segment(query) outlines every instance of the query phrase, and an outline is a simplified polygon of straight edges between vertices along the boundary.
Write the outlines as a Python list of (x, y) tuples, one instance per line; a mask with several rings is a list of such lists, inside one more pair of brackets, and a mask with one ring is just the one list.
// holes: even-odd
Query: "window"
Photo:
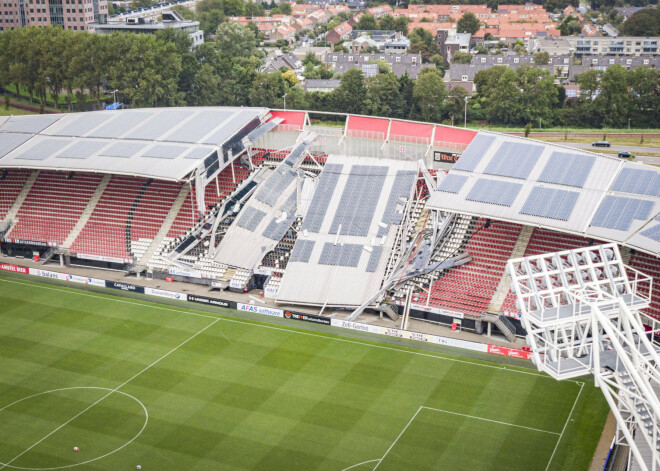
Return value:
[(632, 60), (631, 59), (627, 59), (626, 62), (628, 65), (632, 64)]
[(461, 81), (462, 80), (463, 82), (467, 82), (468, 80), (468, 75), (462, 75)]
[(400, 62), (401, 61), (401, 57), (399, 56), (396, 57), (396, 62)]
[(613, 60), (615, 59), (609, 59), (609, 64), (612, 65), (613, 65), (615, 61)]
[(519, 58), (515, 57), (514, 59), (514, 63), (517, 63), (515, 64), (519, 63)]
[(486, 62), (486, 58), (484, 57), (481, 58), (481, 63), (485, 63)]
[(569, 59), (567, 58), (564, 59), (564, 64), (569, 64)]
[(592, 59), (592, 64), (595, 65), (597, 64), (598, 60), (596, 59)]
[(502, 63), (502, 58), (500, 57), (497, 58), (497, 63), (500, 64)]
[(649, 60), (648, 59), (644, 59), (644, 65), (648, 65), (649, 64)]

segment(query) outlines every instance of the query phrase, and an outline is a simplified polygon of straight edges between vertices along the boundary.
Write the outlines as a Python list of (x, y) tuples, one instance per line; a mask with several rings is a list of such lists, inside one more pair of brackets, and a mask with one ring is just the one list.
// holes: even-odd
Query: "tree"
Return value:
[(359, 30), (374, 30), (378, 29), (378, 25), (374, 16), (369, 14), (364, 14), (360, 19), (356, 25), (354, 29)]
[(627, 36), (660, 36), (660, 11), (656, 8), (648, 8), (636, 12), (625, 21), (620, 29), (620, 34)]
[(184, 19), (189, 20), (195, 20), (196, 18), (195, 12), (194, 12), (188, 8), (182, 5), (175, 5), (171, 7), (171, 9), (177, 11)]
[(602, 118), (603, 126), (622, 127), (627, 124), (630, 102), (630, 96), (627, 86), (627, 76), (626, 69), (619, 65), (615, 65), (607, 68), (601, 77), (601, 91), (594, 101), (595, 106)]
[(545, 65), (549, 64), (550, 60), (550, 56), (548, 52), (544, 51), (539, 51), (541, 52), (537, 52), (534, 56), (534, 64), (537, 65)]
[(287, 82), (288, 85), (292, 87), (298, 84), (299, 81), (294, 71), (292, 70), (288, 70), (282, 74), (283, 79)]
[(223, 9), (223, 4), (222, 0), (201, 0), (196, 6), (196, 10), (200, 23), (200, 27), (204, 32), (204, 36), (208, 39), (216, 32), (219, 25), (226, 17), (225, 13)]
[(527, 53), (527, 49), (522, 41), (518, 40), (514, 43), (513, 49), (516, 54), (521, 55), (526, 55)]
[(628, 72), (628, 83), (630, 90), (631, 97), (630, 110), (630, 117), (632, 122), (635, 127), (657, 127), (660, 122), (660, 94), (658, 90), (660, 89), (660, 72), (644, 65)]
[(507, 124), (514, 124), (518, 122), (521, 116), (522, 112), (521, 92), (516, 79), (516, 72), (506, 67), (490, 92), (488, 97), (485, 101), (485, 110), (486, 116), (489, 122), (493, 122)]
[(472, 61), (472, 56), (470, 53), (462, 51), (459, 51), (455, 52), (451, 59), (451, 63), (454, 64), (470, 64)]
[(568, 15), (562, 22), (559, 27), (560, 32), (562, 36), (566, 36), (579, 34), (582, 30), (582, 26), (578, 18)]
[(366, 80), (366, 84), (367, 90), (365, 103), (363, 109), (363, 114), (391, 117), (403, 117), (403, 112), (404, 104), (399, 89), (399, 83), (396, 76), (390, 72), (380, 73)]
[(548, 70), (532, 67), (528, 64), (524, 64), (516, 70), (517, 85), (520, 90), (520, 99), (522, 107), (521, 114), (519, 118), (519, 122), (537, 122), (540, 118), (549, 124), (555, 116), (553, 110), (557, 102), (557, 89), (554, 84), (554, 78)]
[(431, 68), (425, 68), (418, 77), (413, 88), (413, 96), (415, 100), (416, 109), (419, 111), (419, 116), (421, 120), (429, 122), (441, 122), (443, 111), (444, 100), (446, 93), (446, 89), (445, 84), (441, 75)]
[(452, 124), (460, 122), (464, 115), (466, 107), (465, 98), (469, 97), (467, 92), (462, 86), (454, 86), (447, 94), (444, 107), (445, 115), (451, 120)]
[(481, 24), (479, 20), (474, 13), (468, 11), (461, 16), (457, 23), (457, 32), (461, 33), (465, 33), (474, 34), (479, 31)]
[(227, 22), (220, 25), (217, 30), (216, 35), (216, 48), (220, 56), (230, 59), (237, 57), (247, 57), (257, 53), (257, 42), (254, 33), (248, 28), (236, 22)]
[(282, 14), (289, 15), (293, 14), (292, 13), (292, 7), (290, 3), (286, 2), (281, 2), (279, 5), (280, 11), (281, 9)]
[(366, 96), (366, 88), (364, 82), (364, 76), (360, 68), (352, 68), (345, 72), (340, 79), (340, 86), (332, 92), (332, 100), (335, 111), (356, 114), (362, 113)]
[(279, 108), (283, 107), (283, 97), (287, 90), (286, 82), (279, 71), (274, 73), (259, 74), (253, 84), (249, 95), (250, 105), (255, 106), (272, 107)]

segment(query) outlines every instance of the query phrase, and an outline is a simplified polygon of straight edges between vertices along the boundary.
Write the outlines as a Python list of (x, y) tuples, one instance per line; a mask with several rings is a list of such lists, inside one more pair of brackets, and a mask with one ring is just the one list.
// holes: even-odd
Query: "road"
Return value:
[[(580, 143), (558, 142), (558, 144), (564, 145), (577, 148), (590, 150), (599, 153), (601, 150), (606, 149), (617, 152), (625, 150), (633, 153), (634, 154), (642, 152), (652, 153), (656, 153), (660, 154), (660, 146), (656, 144), (652, 147), (612, 145), (611, 147), (607, 148), (594, 147), (590, 144), (586, 143)], [(636, 156), (635, 161), (660, 165), (660, 157), (644, 156)], [(604, 155), (610, 155), (609, 153)]]

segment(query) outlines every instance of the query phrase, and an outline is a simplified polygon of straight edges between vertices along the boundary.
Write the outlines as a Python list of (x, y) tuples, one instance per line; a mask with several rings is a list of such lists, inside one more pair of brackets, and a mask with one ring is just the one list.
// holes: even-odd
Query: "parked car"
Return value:
[(634, 157), (634, 154), (631, 153), (627, 151), (622, 151), (618, 153), (618, 157), (622, 158), (626, 158)]
[(611, 145), (609, 141), (601, 140), (592, 143), (592, 146), (597, 147), (610, 147), (610, 145)]

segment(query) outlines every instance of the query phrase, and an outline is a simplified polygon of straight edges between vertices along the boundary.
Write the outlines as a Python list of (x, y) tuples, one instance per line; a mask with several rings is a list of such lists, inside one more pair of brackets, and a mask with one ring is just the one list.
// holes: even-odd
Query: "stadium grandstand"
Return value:
[[(431, 326), (454, 325), (478, 333), (498, 333), (513, 341), (526, 335), (506, 267), (509, 259), (611, 243), (617, 244), (623, 263), (655, 277), (660, 275), (660, 169), (604, 155), (502, 134), (408, 121), (352, 115), (332, 115), (333, 125), (313, 124), (307, 112), (246, 108), (162, 108), (0, 118), (0, 232), (3, 260), (38, 257), (39, 264), (113, 270), (127, 277), (181, 281), (223, 290), (269, 305), (368, 322), (372, 319), (397, 327), (414, 318)], [(647, 288), (650, 301), (645, 313), (660, 318), (660, 293)]]

